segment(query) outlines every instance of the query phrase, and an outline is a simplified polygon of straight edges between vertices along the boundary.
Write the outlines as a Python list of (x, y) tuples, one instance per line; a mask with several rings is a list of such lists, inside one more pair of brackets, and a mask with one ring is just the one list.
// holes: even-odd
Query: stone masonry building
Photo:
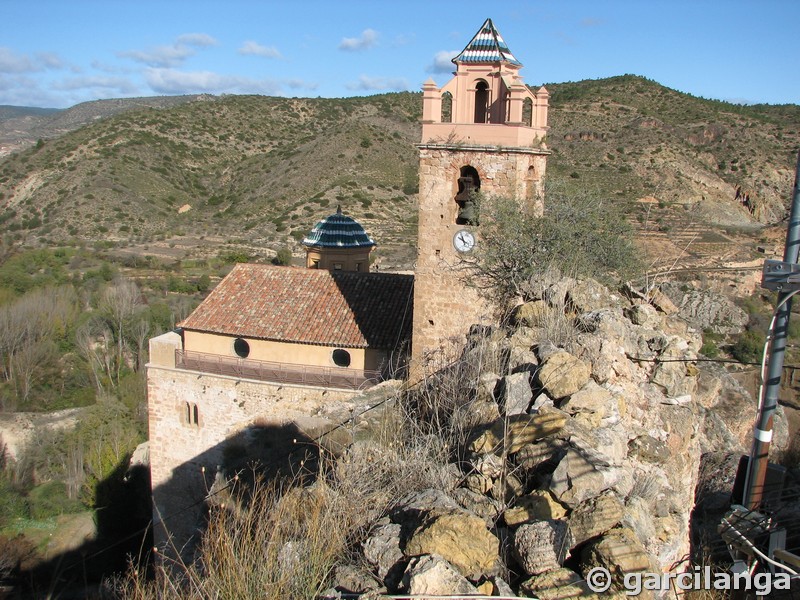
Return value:
[[(460, 264), (481, 242), (480, 213), (475, 201), (506, 195), (541, 211), (545, 169), (548, 95), (544, 87), (533, 93), (519, 78), (520, 62), (516, 59), (488, 18), (462, 52), (454, 58), (455, 77), (440, 90), (431, 79), (424, 84), (422, 138), (420, 145), (418, 256), (415, 275), (369, 272), (369, 254), (376, 244), (357, 222), (339, 212), (319, 222), (303, 242), (307, 253), (305, 269), (262, 265), (237, 265), (176, 331), (151, 339), (147, 370), (150, 453), (156, 546), (176, 554), (195, 538), (204, 502), (227, 455), (256, 435), (276, 441), (291, 423), (292, 431), (332, 425), (353, 412), (358, 392), (381, 380), (404, 375), (409, 368), (412, 382), (424, 374), (427, 360), (449, 339), (462, 340), (472, 324), (492, 322), (490, 306), (462, 279)], [(411, 362), (405, 363), (411, 341)]]

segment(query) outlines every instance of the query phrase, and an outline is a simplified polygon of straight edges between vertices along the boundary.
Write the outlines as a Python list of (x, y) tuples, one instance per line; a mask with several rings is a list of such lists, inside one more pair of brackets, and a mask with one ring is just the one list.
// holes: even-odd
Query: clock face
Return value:
[(464, 229), (457, 231), (453, 238), (453, 244), (456, 250), (460, 252), (469, 252), (474, 248), (475, 242), (475, 236), (470, 232)]

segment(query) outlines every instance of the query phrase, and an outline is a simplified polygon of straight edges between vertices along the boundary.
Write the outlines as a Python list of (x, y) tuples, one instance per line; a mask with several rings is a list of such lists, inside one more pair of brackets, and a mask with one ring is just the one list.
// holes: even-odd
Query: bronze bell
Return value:
[(458, 192), (454, 198), (459, 207), (456, 223), (460, 224), (473, 225), (478, 225), (478, 213), (474, 194), (477, 190), (473, 176), (463, 176), (458, 178)]
[(478, 225), (478, 216), (474, 200), (471, 199), (459, 204), (461, 207), (458, 213), (457, 222), (458, 224), (473, 225)]
[(470, 176), (458, 177), (458, 192), (454, 199), (459, 203), (468, 201), (474, 189), (474, 179)]

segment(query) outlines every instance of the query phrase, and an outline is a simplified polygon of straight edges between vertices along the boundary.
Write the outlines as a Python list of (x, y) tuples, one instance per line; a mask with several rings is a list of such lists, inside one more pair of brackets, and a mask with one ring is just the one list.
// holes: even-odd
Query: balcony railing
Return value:
[(176, 349), (175, 354), (177, 368), (193, 371), (217, 374), (263, 381), (342, 389), (365, 389), (373, 386), (381, 381), (380, 372), (336, 367), (323, 367), (307, 365), (297, 365), (284, 363), (227, 357), (214, 354)]

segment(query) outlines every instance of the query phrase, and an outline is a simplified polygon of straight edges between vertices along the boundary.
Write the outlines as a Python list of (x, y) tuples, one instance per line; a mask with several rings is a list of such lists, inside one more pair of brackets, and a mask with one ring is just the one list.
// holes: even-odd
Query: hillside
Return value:
[[(61, 120), (49, 130), (56, 133), (82, 122), (90, 123), (70, 131), (41, 142), (0, 159), (0, 231), (12, 233), (18, 243), (36, 245), (99, 240), (122, 251), (158, 253), (179, 258), (203, 250), (214, 253), (224, 244), (264, 258), (288, 243), (298, 252), (297, 241), (321, 218), (341, 204), (345, 212), (362, 221), (379, 242), (378, 258), (386, 268), (412, 266), (416, 231), (416, 144), (420, 134), (420, 94), (400, 93), (344, 99), (296, 99), (250, 96), (164, 98), (145, 108), (131, 108), (131, 101), (106, 101), (73, 107), (73, 116), (40, 117)], [(551, 93), (548, 175), (568, 185), (591, 189), (630, 206), (631, 219), (657, 244), (683, 246), (672, 239), (682, 234), (709, 244), (718, 255), (728, 243), (738, 248), (740, 239), (730, 235), (760, 229), (760, 225), (780, 222), (789, 198), (800, 137), (800, 106), (742, 106), (692, 97), (640, 77), (627, 75), (608, 79), (546, 85)], [(737, 188), (750, 199), (751, 212), (736, 198)]]

